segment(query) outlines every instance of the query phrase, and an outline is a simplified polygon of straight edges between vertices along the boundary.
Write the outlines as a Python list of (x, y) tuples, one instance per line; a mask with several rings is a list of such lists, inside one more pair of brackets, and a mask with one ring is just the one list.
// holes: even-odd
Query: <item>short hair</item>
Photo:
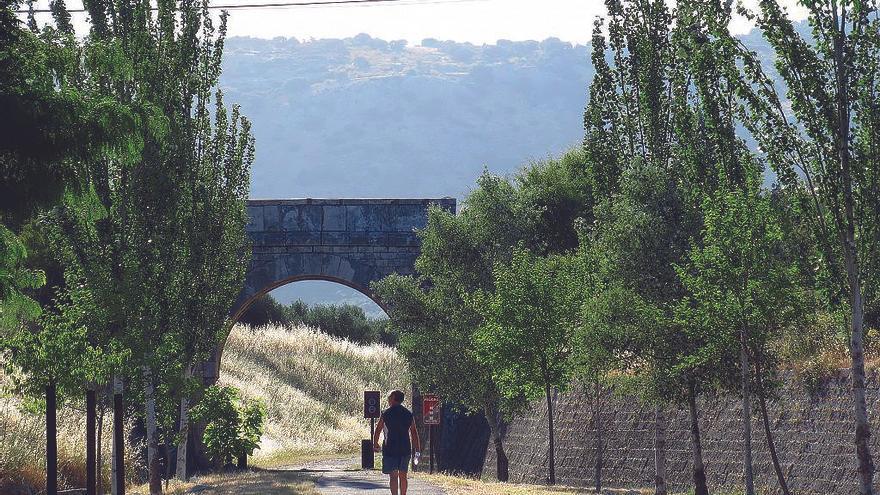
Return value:
[(404, 401), (405, 395), (401, 390), (394, 389), (396, 390), (391, 391), (389, 395), (389, 397), (393, 398), (396, 402), (401, 403), (405, 402)]

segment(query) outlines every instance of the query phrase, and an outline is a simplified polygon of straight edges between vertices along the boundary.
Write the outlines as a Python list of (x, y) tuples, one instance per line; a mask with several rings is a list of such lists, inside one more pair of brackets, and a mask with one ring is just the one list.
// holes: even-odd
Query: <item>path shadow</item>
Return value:
[(377, 482), (362, 480), (350, 480), (328, 479), (322, 478), (314, 481), (319, 490), (321, 488), (333, 487), (366, 490), (381, 489), (387, 489), (387, 485)]

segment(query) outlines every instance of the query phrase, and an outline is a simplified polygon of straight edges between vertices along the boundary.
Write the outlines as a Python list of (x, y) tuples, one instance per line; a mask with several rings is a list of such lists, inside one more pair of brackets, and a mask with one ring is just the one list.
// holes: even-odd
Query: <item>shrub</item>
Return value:
[(846, 366), (848, 354), (848, 331), (845, 314), (840, 313), (822, 312), (817, 314), (815, 319), (801, 326), (793, 327), (786, 330), (777, 344), (778, 356), (784, 368), (793, 370), (806, 391), (812, 395), (817, 394), (821, 389), (825, 380), (833, 374), (835, 370)]
[(258, 446), (266, 416), (266, 409), (261, 400), (248, 400), (242, 399), (238, 390), (234, 387), (214, 385), (206, 389), (203, 398), (192, 410), (193, 421), (203, 421), (207, 423), (204, 435), (205, 446), (217, 464), (230, 464), (233, 459), (246, 455), (250, 456)]
[(273, 297), (267, 295), (256, 299), (239, 319), (240, 323), (247, 324), (255, 327), (276, 324), (287, 325), (289, 316), (286, 308), (281, 304), (276, 301)]

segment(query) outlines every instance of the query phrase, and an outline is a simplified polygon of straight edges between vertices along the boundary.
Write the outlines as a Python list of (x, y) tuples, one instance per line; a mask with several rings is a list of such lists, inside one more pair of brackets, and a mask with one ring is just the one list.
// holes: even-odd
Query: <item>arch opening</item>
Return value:
[(385, 317), (389, 317), (389, 310), (373, 292), (369, 289), (349, 280), (327, 275), (296, 275), (279, 280), (267, 285), (245, 300), (240, 305), (236, 307), (230, 319), (223, 336), (216, 349), (213, 360), (216, 377), (219, 377), (220, 367), (228, 338), (242, 317), (253, 304), (277, 289), (299, 282), (316, 281), (338, 284), (352, 289), (369, 300), (379, 308)]
[(364, 296), (371, 301), (383, 311), (387, 317), (389, 313), (388, 309), (378, 297), (368, 288), (360, 285), (349, 280), (327, 275), (296, 275), (280, 280), (268, 285), (248, 298), (236, 309), (231, 318), (231, 326), (236, 324), (251, 306), (256, 301), (277, 289), (297, 282), (312, 281), (319, 281), (336, 283), (347, 287), (353, 289)]

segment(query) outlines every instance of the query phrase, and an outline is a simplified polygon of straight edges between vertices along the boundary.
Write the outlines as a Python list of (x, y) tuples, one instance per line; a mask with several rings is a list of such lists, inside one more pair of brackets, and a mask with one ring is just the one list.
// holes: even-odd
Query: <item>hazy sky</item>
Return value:
[[(268, 38), (280, 36), (297, 38), (303, 40), (311, 38), (341, 38), (363, 33), (388, 40), (404, 39), (415, 45), (425, 38), (473, 42), (477, 44), (492, 43), (498, 39), (519, 40), (540, 40), (552, 37), (575, 43), (583, 44), (589, 40), (593, 19), (605, 12), (603, 0), (404, 0), (395, 3), (362, 5), (271, 8), (231, 11), (229, 35)], [(304, 0), (212, 0), (213, 5), (241, 3), (278, 2), (295, 2)], [(736, 19), (732, 27), (736, 33), (746, 32), (751, 28), (744, 19)], [(79, 26), (85, 26), (85, 14), (74, 14)], [(81, 7), (81, 0), (68, 0), (68, 8)], [(799, 19), (803, 17), (803, 10), (793, 8), (792, 17)], [(747, 6), (753, 7), (758, 0), (743, 0)], [(796, 0), (782, 0), (783, 4), (793, 6)], [(48, 5), (48, 0), (37, 0), (40, 6)]]

